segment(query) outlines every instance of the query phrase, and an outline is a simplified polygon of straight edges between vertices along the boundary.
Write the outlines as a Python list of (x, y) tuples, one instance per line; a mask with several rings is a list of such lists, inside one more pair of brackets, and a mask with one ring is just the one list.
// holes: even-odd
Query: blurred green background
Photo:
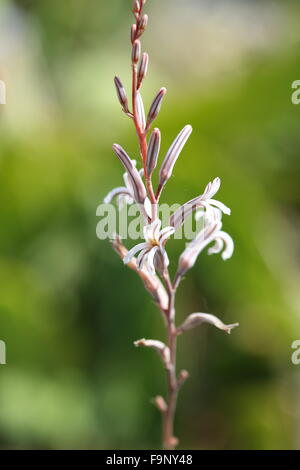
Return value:
[[(160, 448), (160, 417), (150, 398), (165, 391), (165, 375), (158, 357), (151, 351), (134, 349), (133, 341), (142, 337), (164, 339), (164, 330), (159, 313), (134, 273), (125, 268), (107, 242), (96, 239), (96, 208), (108, 191), (121, 183), (122, 168), (110, 149), (113, 142), (121, 143), (134, 157), (137, 153), (135, 134), (116, 100), (112, 77), (118, 73), (128, 88), (130, 83), (128, 34), (131, 23), (131, 0), (98, 1), (94, 0), (0, 0), (0, 78), (7, 83), (7, 104), (0, 107), (1, 268), (0, 273), (0, 338), (7, 344), (7, 364), (0, 366), (0, 448), (105, 449)], [(179, 322), (190, 312), (213, 312), (227, 322), (241, 322), (230, 337), (207, 325), (186, 334), (179, 343), (179, 366), (189, 369), (191, 376), (181, 391), (175, 429), (183, 449), (295, 449), (300, 447), (300, 367), (291, 363), (291, 342), (300, 338), (299, 242), (300, 214), (300, 136), (299, 129), (300, 107), (291, 103), (291, 83), (300, 77), (300, 5), (298, 1), (148, 0), (146, 8), (151, 20), (142, 45), (150, 54), (150, 71), (142, 93), (147, 107), (160, 85), (169, 89), (157, 124), (163, 134), (162, 155), (185, 123), (193, 124), (193, 133), (166, 188), (163, 202), (181, 203), (201, 193), (208, 181), (220, 175), (223, 184), (218, 197), (232, 209), (232, 216), (224, 218), (224, 229), (234, 237), (236, 248), (233, 258), (225, 263), (218, 257), (202, 255), (178, 291), (177, 306)], [(170, 241), (171, 271), (175, 270), (183, 242)]]

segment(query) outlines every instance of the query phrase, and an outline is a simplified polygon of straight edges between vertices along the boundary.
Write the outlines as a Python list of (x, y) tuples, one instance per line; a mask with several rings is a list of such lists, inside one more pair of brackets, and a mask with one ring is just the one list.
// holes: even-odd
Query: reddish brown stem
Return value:
[(175, 448), (178, 442), (178, 441), (174, 436), (174, 420), (176, 408), (178, 389), (178, 383), (176, 375), (176, 359), (177, 337), (175, 323), (175, 310), (174, 306), (175, 302), (175, 291), (172, 286), (170, 279), (169, 273), (167, 269), (163, 276), (169, 296), (169, 305), (167, 315), (168, 327), (167, 325), (168, 346), (170, 350), (170, 364), (167, 370), (168, 393), (167, 402), (167, 408), (163, 415), (163, 445), (164, 449), (171, 450)]

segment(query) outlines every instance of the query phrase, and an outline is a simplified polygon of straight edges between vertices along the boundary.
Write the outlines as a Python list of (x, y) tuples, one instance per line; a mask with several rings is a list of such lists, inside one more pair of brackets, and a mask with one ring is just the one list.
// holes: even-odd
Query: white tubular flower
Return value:
[[(208, 255), (212, 254), (219, 253), (223, 250), (221, 255), (224, 261), (232, 256), (234, 249), (234, 244), (232, 238), (225, 232), (221, 231), (222, 226), (221, 217), (221, 211), (216, 210), (208, 215), (203, 213), (200, 215), (204, 216), (204, 227), (198, 234), (193, 241), (189, 243), (179, 258), (178, 275), (183, 276), (187, 271), (193, 267), (199, 255), (211, 242), (216, 242), (208, 251)], [(210, 216), (213, 214), (213, 217)]]
[[(213, 182), (209, 182), (205, 189), (204, 193), (199, 197), (199, 205), (206, 209), (206, 214), (208, 218), (212, 218), (216, 217), (216, 212), (218, 213), (220, 211), (227, 215), (231, 215), (231, 210), (226, 205), (212, 197), (217, 193), (219, 189), (222, 181), (218, 177), (213, 180)], [(197, 218), (197, 212), (196, 215)]]
[(164, 265), (168, 267), (169, 261), (164, 245), (167, 240), (175, 231), (174, 227), (166, 227), (161, 230), (161, 220), (157, 219), (152, 222), (152, 223), (145, 226), (143, 231), (145, 242), (138, 244), (131, 249), (123, 259), (124, 264), (128, 264), (135, 255), (139, 253), (136, 261), (138, 269), (146, 268), (150, 273), (155, 273), (154, 258), (157, 253), (161, 253)]
[(196, 218), (201, 217), (203, 210), (204, 208), (206, 213), (207, 218), (211, 219), (216, 218), (216, 211), (218, 214), (219, 210), (225, 214), (230, 215), (231, 211), (226, 205), (217, 200), (213, 199), (213, 197), (217, 192), (220, 188), (221, 182), (220, 178), (216, 178), (207, 185), (205, 189), (203, 194), (189, 201), (180, 207), (171, 217), (170, 221), (170, 225), (175, 227), (175, 229), (179, 228), (184, 222), (186, 218), (198, 209), (202, 210), (196, 213)]

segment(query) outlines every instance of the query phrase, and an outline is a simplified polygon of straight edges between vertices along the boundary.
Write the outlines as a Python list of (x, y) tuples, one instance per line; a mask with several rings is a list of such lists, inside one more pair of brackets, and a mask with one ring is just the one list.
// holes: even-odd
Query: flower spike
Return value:
[[(115, 199), (119, 208), (135, 203), (144, 217), (143, 239), (129, 250), (125, 247), (119, 235), (115, 235), (111, 243), (113, 248), (125, 265), (135, 272), (141, 279), (145, 288), (160, 311), (166, 327), (166, 343), (154, 339), (141, 339), (134, 342), (135, 346), (152, 348), (159, 354), (166, 369), (167, 377), (167, 394), (165, 398), (159, 395), (155, 397), (154, 402), (161, 413), (163, 434), (163, 447), (167, 450), (174, 450), (179, 441), (174, 435), (174, 419), (178, 391), (190, 375), (184, 368), (177, 374), (176, 363), (177, 337), (187, 331), (204, 323), (208, 323), (228, 333), (239, 324), (226, 324), (217, 317), (208, 313), (191, 313), (178, 328), (175, 321), (176, 291), (185, 273), (193, 267), (201, 253), (206, 250), (209, 255), (220, 254), (224, 261), (233, 255), (234, 245), (232, 238), (222, 230), (222, 214), (230, 215), (230, 209), (214, 197), (220, 188), (221, 180), (217, 178), (207, 184), (203, 193), (185, 203), (171, 215), (169, 223), (162, 228), (159, 203), (161, 194), (167, 182), (172, 176), (175, 164), (192, 132), (192, 127), (188, 124), (180, 131), (172, 143), (161, 163), (158, 174), (158, 185), (155, 193), (152, 178), (158, 163), (161, 143), (161, 133), (159, 129), (150, 130), (161, 109), (164, 97), (167, 91), (164, 87), (159, 90), (152, 102), (146, 115), (141, 92), (142, 86), (148, 70), (149, 60), (148, 54), (142, 51), (141, 38), (148, 24), (148, 15), (144, 13), (145, 0), (133, 0), (132, 9), (135, 20), (130, 32), (131, 50), (131, 67), (132, 79), (130, 101), (127, 97), (125, 89), (119, 77), (114, 78), (117, 95), (123, 111), (130, 118), (135, 130), (138, 142), (137, 148), (141, 158), (142, 168), (138, 169), (137, 164), (119, 144), (113, 144), (113, 150), (125, 169), (124, 184), (111, 190), (103, 200), (108, 204)], [(177, 271), (173, 280), (169, 270), (169, 259), (166, 248), (167, 242), (188, 217), (192, 215), (203, 224), (193, 240), (187, 244), (179, 258)]]

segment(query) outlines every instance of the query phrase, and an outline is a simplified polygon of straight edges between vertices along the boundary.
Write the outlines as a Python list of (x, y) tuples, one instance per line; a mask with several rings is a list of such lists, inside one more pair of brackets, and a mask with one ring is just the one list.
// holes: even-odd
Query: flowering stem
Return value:
[(174, 422), (174, 418), (176, 409), (177, 395), (178, 391), (177, 386), (176, 371), (176, 345), (177, 339), (175, 334), (174, 336), (173, 328), (174, 330), (172, 323), (168, 327), (168, 344), (170, 349), (171, 357), (170, 363), (170, 367), (168, 371), (168, 390), (167, 409), (163, 416), (163, 443), (164, 449), (170, 450), (174, 449), (177, 443), (177, 439), (173, 436)]
[(175, 298), (176, 292), (173, 287), (170, 278), (168, 270), (167, 269), (163, 275), (169, 298), (169, 304), (167, 314), (167, 340), (170, 353), (170, 362), (167, 371), (168, 390), (167, 403), (167, 407), (163, 415), (163, 449), (170, 450), (174, 449), (178, 441), (174, 436), (174, 420), (176, 408), (178, 389), (178, 383), (176, 375), (176, 360), (177, 338), (175, 322)]
[[(173, 450), (179, 441), (174, 437), (174, 419), (175, 415), (178, 391), (183, 382), (182, 377), (177, 380), (176, 373), (176, 358), (177, 336), (175, 321), (175, 300), (176, 290), (180, 281), (179, 279), (172, 284), (167, 266), (162, 275), (163, 279), (168, 295), (168, 310), (161, 313), (165, 316), (167, 328), (167, 341), (170, 353), (170, 359), (167, 368), (167, 379), (168, 387), (166, 409), (162, 412), (163, 422), (163, 445), (164, 449)], [(152, 182), (152, 172), (148, 175), (147, 168), (147, 154), (148, 150), (147, 135), (150, 129), (151, 120), (147, 122), (145, 126), (142, 122), (140, 106), (138, 104), (139, 82), (136, 62), (132, 59), (132, 118), (135, 126), (139, 144), (140, 152), (143, 163), (145, 183), (148, 196), (150, 200), (152, 208), (152, 221), (157, 219), (157, 212), (158, 202), (164, 185), (160, 183), (156, 195), (154, 192)], [(136, 40), (143, 7), (145, 2), (137, 2), (138, 6), (135, 14), (136, 20), (135, 31), (131, 38), (133, 49)], [(158, 95), (161, 100), (164, 95), (166, 90), (162, 89)]]
[[(190, 314), (181, 326), (175, 327), (175, 298), (178, 287), (186, 272), (193, 267), (200, 252), (214, 241), (214, 245), (209, 248), (209, 254), (222, 252), (223, 260), (231, 257), (234, 245), (230, 236), (221, 230), (222, 225), (221, 218), (222, 212), (230, 215), (230, 209), (213, 198), (220, 186), (220, 179), (216, 178), (206, 186), (204, 193), (186, 203), (171, 215), (168, 227), (161, 228), (162, 222), (158, 217), (158, 204), (165, 185), (171, 176), (175, 164), (184, 146), (192, 131), (192, 127), (188, 124), (181, 130), (173, 142), (160, 166), (157, 191), (153, 193), (152, 174), (156, 167), (160, 150), (161, 134), (158, 128), (153, 129), (148, 145), (147, 137), (152, 124), (158, 115), (167, 89), (162, 87), (154, 98), (146, 117), (140, 90), (147, 72), (149, 58), (146, 52), (141, 55), (141, 45), (140, 38), (147, 26), (149, 16), (142, 14), (146, 0), (134, 0), (132, 11), (136, 21), (131, 27), (132, 103), (132, 113), (129, 108), (125, 89), (119, 77), (114, 78), (118, 98), (124, 113), (133, 121), (138, 139), (139, 149), (143, 164), (143, 175), (139, 172), (134, 163), (121, 146), (117, 144), (112, 145), (114, 152), (126, 169), (125, 180), (126, 187), (116, 188), (109, 193), (105, 199), (106, 203), (116, 196), (126, 197), (126, 204), (129, 197), (139, 205), (141, 212), (145, 217), (144, 237), (145, 242), (137, 245), (128, 251), (117, 234), (111, 244), (127, 266), (137, 272), (159, 309), (165, 322), (167, 339), (166, 343), (156, 340), (142, 339), (134, 342), (135, 346), (144, 346), (154, 348), (160, 355), (167, 372), (167, 400), (160, 396), (155, 397), (155, 403), (162, 414), (162, 436), (164, 449), (172, 450), (178, 445), (178, 440), (174, 435), (174, 421), (179, 390), (188, 377), (188, 372), (182, 369), (177, 377), (176, 365), (177, 336), (188, 330), (206, 322), (228, 333), (239, 324), (225, 325), (217, 316), (199, 312)], [(165, 248), (168, 238), (183, 224), (185, 219), (199, 208), (203, 209), (201, 215), (204, 219), (204, 227), (187, 246), (179, 258), (178, 268), (172, 283), (168, 269), (169, 261)], [(148, 208), (151, 202), (151, 214)]]

